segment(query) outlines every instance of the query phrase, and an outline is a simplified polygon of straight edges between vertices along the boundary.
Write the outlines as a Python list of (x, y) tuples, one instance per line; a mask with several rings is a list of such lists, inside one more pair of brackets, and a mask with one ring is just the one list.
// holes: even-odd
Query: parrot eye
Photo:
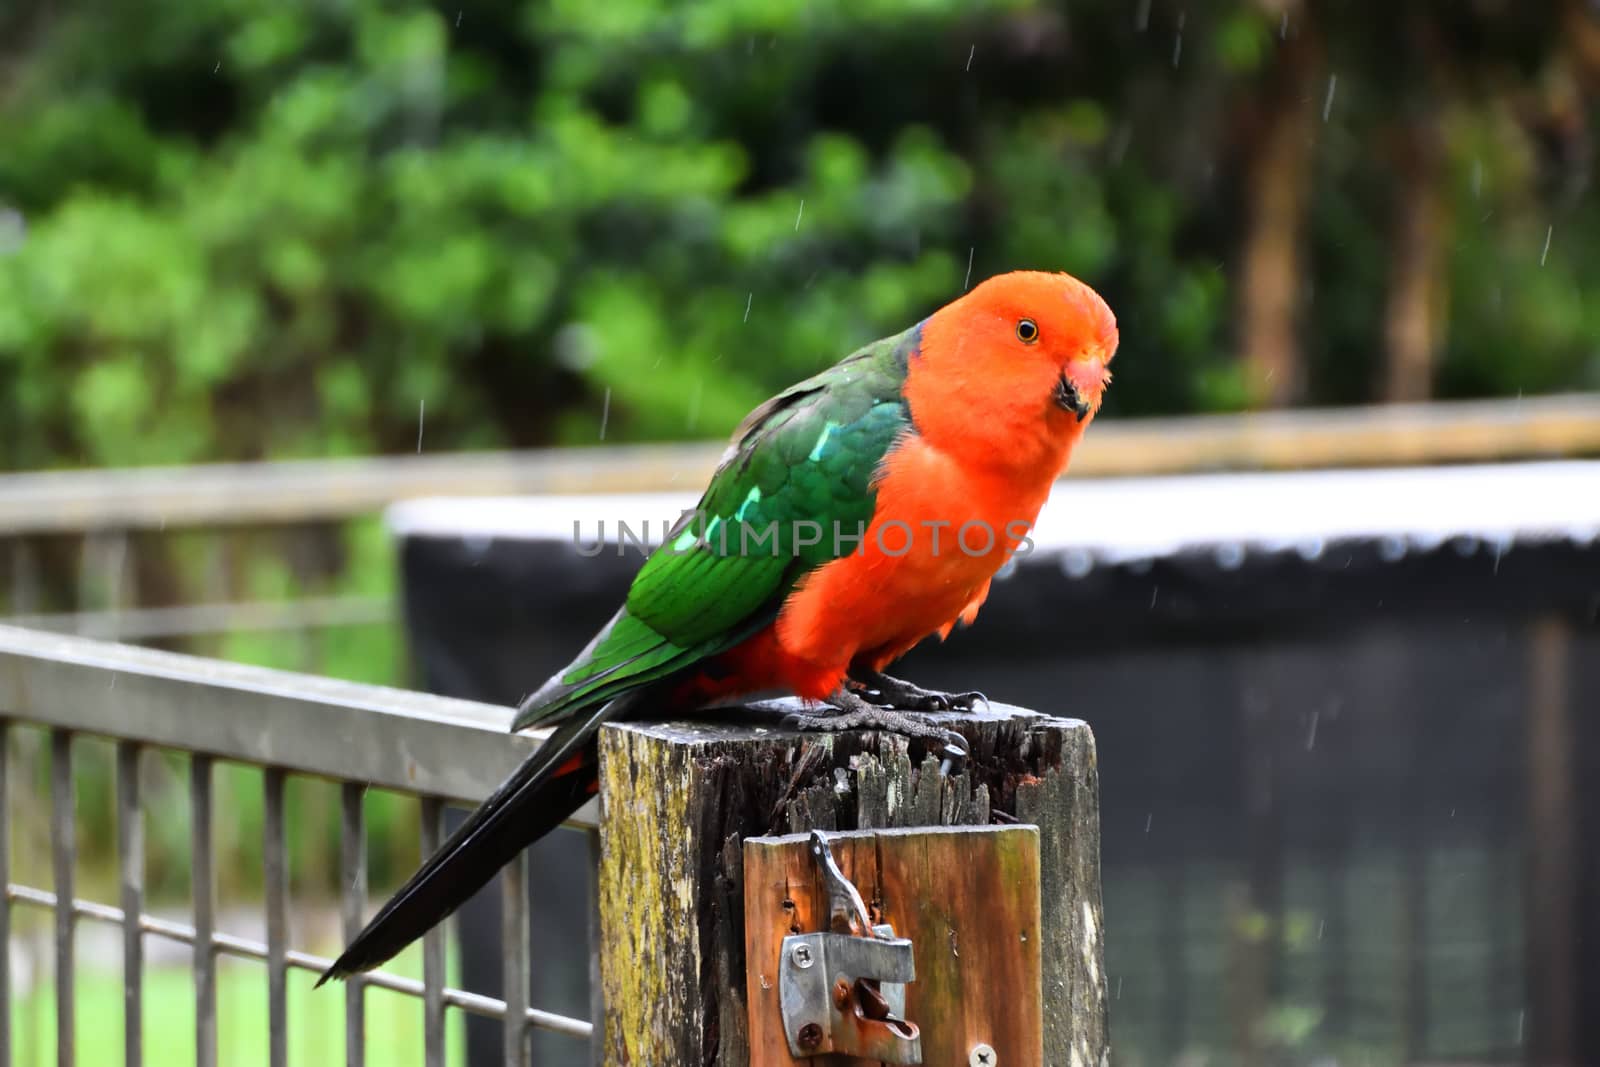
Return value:
[(1037, 341), (1039, 334), (1039, 328), (1033, 320), (1025, 318), (1019, 321), (1016, 328), (1016, 337), (1025, 344), (1031, 344)]

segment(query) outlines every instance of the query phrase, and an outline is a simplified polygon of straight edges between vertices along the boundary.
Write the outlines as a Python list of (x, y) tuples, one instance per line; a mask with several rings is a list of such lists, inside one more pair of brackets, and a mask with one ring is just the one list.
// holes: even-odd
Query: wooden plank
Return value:
[(1044, 1054), (1046, 1065), (1096, 1067), (1107, 1054), (1104, 952), (1099, 867), (1098, 780), (1093, 738), (1087, 724), (999, 705), (980, 713), (930, 717), (966, 735), (973, 753), (966, 774), (944, 778), (920, 742), (875, 733), (801, 734), (770, 725), (791, 705), (780, 702), (693, 723), (636, 723), (606, 726), (600, 737), (601, 855), (598, 885), (603, 924), (600, 969), (607, 1011), (603, 1060), (616, 1065), (674, 1064), (743, 1067), (750, 1062), (744, 936), (743, 839), (806, 831), (1018, 821), (1039, 827)]
[[(886, 922), (913, 943), (917, 979), (908, 985), (905, 1017), (920, 1026), (924, 1064), (967, 1063), (975, 1050), (987, 1044), (996, 1064), (1029, 1064), (1043, 1061), (1039, 832), (1030, 825), (860, 831), (830, 839), (840, 869), (868, 902), (874, 922)], [(779, 1008), (778, 975), (784, 938), (792, 933), (828, 930), (829, 891), (810, 855), (806, 834), (744, 840), (745, 926), (751, 1067), (785, 1067), (804, 1062), (791, 1057)]]
[(1584, 996), (1578, 984), (1579, 941), (1575, 938), (1579, 908), (1593, 907), (1593, 902), (1580, 902), (1578, 894), (1578, 864), (1581, 851), (1574, 754), (1576, 715), (1572, 676), (1573, 648), (1570, 622), (1557, 616), (1538, 620), (1530, 635), (1526, 712), (1525, 885), (1526, 1024), (1528, 1063), (1581, 1063), (1577, 1043)]
[[(322, 521), (369, 514), (397, 501), (421, 497), (665, 491), (704, 484), (723, 449), (722, 442), (709, 442), (205, 465), (0, 474), (0, 535)], [(1578, 394), (1549, 397), (1237, 414), (1119, 419), (1107, 418), (1097, 425), (1074, 460), (1073, 477), (1498, 461), (1600, 454), (1600, 394)]]

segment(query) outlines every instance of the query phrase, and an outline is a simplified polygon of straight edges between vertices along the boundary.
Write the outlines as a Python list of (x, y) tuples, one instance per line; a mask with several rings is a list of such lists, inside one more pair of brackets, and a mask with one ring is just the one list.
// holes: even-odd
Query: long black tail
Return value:
[(593, 794), (597, 776), (595, 735), (603, 721), (622, 717), (637, 698), (632, 692), (568, 720), (470, 815), (442, 846), (380, 910), (316, 984), (366, 971), (385, 962), (456, 910), (525, 847), (559, 825)]

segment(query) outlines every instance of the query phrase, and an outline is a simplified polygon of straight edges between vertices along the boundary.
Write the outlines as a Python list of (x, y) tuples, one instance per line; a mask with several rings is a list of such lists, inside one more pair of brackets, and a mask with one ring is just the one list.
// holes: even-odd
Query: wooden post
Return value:
[(605, 1002), (603, 1062), (636, 1067), (659, 1064), (747, 1067), (750, 1061), (745, 968), (743, 840), (747, 837), (824, 830), (1026, 822), (1039, 827), (1044, 1060), (1046, 1067), (1098, 1067), (1107, 1057), (1107, 994), (1099, 866), (1098, 777), (1093, 737), (1086, 724), (998, 705), (987, 712), (932, 717), (967, 736), (973, 754), (963, 775), (943, 778), (921, 743), (879, 733), (804, 734), (773, 727), (774, 718), (734, 712), (715, 722), (608, 725), (600, 737), (601, 858), (598, 885), (602, 927), (600, 969)]

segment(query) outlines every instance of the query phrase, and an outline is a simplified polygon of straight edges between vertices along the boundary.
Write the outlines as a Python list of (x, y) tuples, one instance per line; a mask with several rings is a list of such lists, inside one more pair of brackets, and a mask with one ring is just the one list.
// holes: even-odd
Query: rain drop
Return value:
[(1330, 74), (1329, 80), (1322, 112), (1322, 119), (1325, 124), (1328, 121), (1335, 96), (1337, 85), (1337, 74)]
[(1088, 552), (1079, 549), (1071, 549), (1063, 554), (1061, 565), (1063, 573), (1072, 578), (1079, 579), (1088, 575), (1093, 567), (1093, 561)]
[(1110, 142), (1109, 151), (1110, 162), (1114, 165), (1120, 165), (1125, 157), (1131, 141), (1131, 123), (1125, 121), (1120, 123)]
[(419, 455), (422, 451), (422, 447), (425, 419), (425, 397), (419, 400), (419, 420), (416, 450)]
[(1218, 565), (1225, 570), (1235, 570), (1242, 566), (1245, 556), (1244, 546), (1236, 542), (1230, 542), (1219, 546), (1214, 553)]
[(609, 417), (609, 411), (611, 403), (611, 389), (608, 387), (605, 391), (604, 396), (602, 414), (599, 435), (600, 441), (605, 439)]
[(691, 431), (695, 429), (701, 404), (701, 399), (703, 391), (703, 379), (696, 379), (692, 385), (689, 394), (686, 407), (686, 427)]
[(971, 46), (971, 47), (965, 69), (969, 72), (975, 55), (975, 44)]
[(804, 199), (802, 198), (799, 203), (799, 207), (794, 228), (797, 233), (803, 216), (804, 203)]
[(27, 231), (26, 220), (22, 213), (14, 208), (0, 207), (0, 255), (10, 254), (20, 249), (25, 241)]

